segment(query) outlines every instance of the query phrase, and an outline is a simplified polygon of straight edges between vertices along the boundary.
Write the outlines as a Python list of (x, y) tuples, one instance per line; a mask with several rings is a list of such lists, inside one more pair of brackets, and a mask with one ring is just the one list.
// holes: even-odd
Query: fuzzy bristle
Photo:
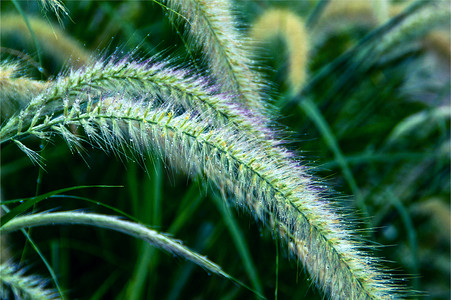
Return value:
[(34, 275), (30, 276), (24, 275), (25, 271), (24, 269), (19, 269), (17, 266), (10, 262), (6, 262), (1, 264), (0, 265), (0, 295), (1, 299), (35, 299), (44, 300), (59, 299), (57, 293), (50, 289), (45, 288), (46, 281)]

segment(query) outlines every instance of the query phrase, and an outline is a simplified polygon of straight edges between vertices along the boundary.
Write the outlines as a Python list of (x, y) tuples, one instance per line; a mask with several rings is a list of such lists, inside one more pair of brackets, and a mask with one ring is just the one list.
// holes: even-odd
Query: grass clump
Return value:
[[(443, 3), (414, 3), (389, 20), (390, 9), (388, 1), (369, 7), (377, 20), (369, 27), (351, 19), (349, 26), (332, 28), (321, 26), (335, 4), (320, 1), (314, 5), (304, 2), (276, 9), (263, 2), (193, 1), (135, 2), (132, 7), (114, 2), (66, 3), (70, 18), (59, 19), (66, 31), (57, 32), (62, 42), (79, 39), (87, 49), (69, 41), (67, 47), (83, 54), (77, 65), (60, 66), (74, 55), (60, 47), (48, 47), (42, 39), (50, 33), (39, 17), (29, 17), (40, 5), (30, 1), (22, 12), (21, 3), (0, 4), (8, 15), (17, 8), (30, 25), (9, 34), (20, 39), (31, 33), (33, 44), (11, 41), (2, 53), (2, 124), (0, 131), (2, 150), (2, 206), (7, 213), (2, 217), (0, 232), (8, 235), (9, 251), (16, 262), (43, 261), (48, 271), (37, 265), (32, 272), (50, 272), (60, 298), (209, 298), (219, 295), (229, 298), (280, 296), (341, 299), (390, 299), (416, 296), (415, 291), (426, 291), (443, 298), (447, 293), (441, 280), (436, 283), (387, 271), (401, 266), (404, 274), (424, 274), (432, 243), (444, 260), (447, 246), (439, 234), (432, 242), (423, 238), (436, 223), (431, 221), (449, 194), (449, 113), (449, 83), (422, 80), (420, 73), (406, 72), (414, 68), (430, 72), (426, 59), (441, 59), (442, 55), (432, 55), (423, 42), (430, 31), (443, 29), (449, 15)], [(262, 39), (283, 33), (286, 44), (268, 48), (267, 56), (253, 62), (255, 48), (244, 32), (245, 20), (257, 20), (247, 34)], [(157, 254), (149, 244), (185, 258), (204, 268), (205, 272)], [(392, 259), (393, 265), (377, 258), (367, 240), (382, 244), (396, 244), (394, 251), (383, 247), (379, 256)], [(97, 56), (95, 49), (117, 31), (119, 35)], [(125, 15), (132, 9), (137, 17), (124, 25), (118, 16)], [(307, 131), (317, 139), (299, 144), (299, 134)], [(2, 274), (1, 281), (10, 286), (21, 279)], [(51, 224), (84, 224), (90, 227), (42, 227)], [(135, 241), (100, 228), (112, 229), (147, 242)], [(338, 176), (325, 182), (330, 173), (316, 166), (333, 169)], [(192, 250), (162, 232), (178, 235)], [(248, 214), (232, 215), (229, 204)], [(104, 186), (100, 189), (86, 188), (87, 181)], [(281, 20), (289, 16), (290, 29), (284, 29)], [(355, 197), (338, 196), (329, 186)], [(308, 152), (317, 153), (318, 162), (310, 162)], [(152, 39), (152, 33), (168, 37), (164, 41)], [(165, 54), (154, 55), (148, 49), (166, 50)], [(58, 53), (40, 60), (40, 52)], [(284, 46), (291, 58), (277, 54)], [(296, 263), (307, 272), (294, 274)], [(125, 186), (113, 192), (104, 185)], [(26, 286), (17, 285), (18, 295), (26, 292)], [(308, 40), (309, 47), (300, 47), (299, 39)], [(32, 282), (37, 297), (41, 285)], [(129, 220), (110, 216), (111, 210)], [(96, 254), (109, 263), (97, 263)], [(439, 222), (450, 225), (441, 213)], [(446, 274), (447, 270), (437, 268), (437, 274)], [(207, 272), (222, 275), (208, 278)], [(15, 189), (19, 179), (23, 190)], [(309, 279), (318, 289), (310, 289)], [(249, 215), (260, 225), (249, 222)], [(83, 30), (77, 22), (86, 22)], [(32, 71), (37, 58), (39, 67)], [(212, 262), (201, 254), (207, 252)]]

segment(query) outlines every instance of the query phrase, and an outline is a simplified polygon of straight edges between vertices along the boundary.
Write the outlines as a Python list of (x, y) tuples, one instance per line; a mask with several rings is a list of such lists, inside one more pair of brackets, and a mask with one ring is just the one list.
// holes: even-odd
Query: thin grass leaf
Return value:
[(200, 188), (198, 183), (200, 179), (193, 182), (185, 194), (181, 202), (178, 210), (176, 214), (176, 218), (169, 227), (168, 232), (172, 234), (176, 234), (185, 224), (192, 220), (192, 216), (197, 208), (201, 203), (204, 199), (204, 197), (199, 190)]
[(369, 218), (368, 210), (365, 203), (351, 170), (337, 142), (335, 137), (321, 113), (316, 106), (312, 101), (308, 99), (304, 99), (299, 105), (300, 108), (304, 110), (305, 114), (312, 120), (322, 134), (323, 138), (334, 155), (337, 162), (341, 168), (345, 178), (353, 193), (356, 198), (357, 205), (358, 207), (364, 215), (365, 219), (369, 221), (368, 216)]
[(451, 117), (451, 106), (442, 106), (440, 107), (432, 108), (431, 110), (427, 110), (421, 111), (406, 118), (397, 124), (395, 128), (392, 131), (387, 139), (387, 144), (393, 144), (402, 137), (410, 134), (412, 131), (417, 130), (421, 127), (424, 132), (428, 132), (433, 125), (435, 125), (434, 127), (439, 127), (435, 124), (439, 124), (443, 120), (449, 120)]
[[(152, 284), (152, 277), (158, 264), (159, 256), (155, 249), (146, 244), (145, 244), (140, 247), (140, 251), (134, 272), (127, 288), (126, 293), (128, 299), (141, 299), (145, 283), (150, 289), (155, 286)], [(143, 218), (148, 219), (153, 226), (157, 228), (161, 226), (161, 217), (162, 213), (161, 206), (161, 191), (163, 187), (163, 181), (161, 161), (157, 160), (154, 165), (149, 167), (150, 179), (151, 184), (147, 183), (143, 197), (146, 201), (145, 204), (139, 204), (140, 211), (136, 215), (143, 215)]]
[[(23, 11), (20, 4), (17, 0), (12, 0), (12, 2), (16, 8), (25, 23), (28, 30), (31, 36), (33, 43), (35, 47), (39, 63), (40, 68), (44, 68), (43, 67), (41, 52), (40, 45), (29, 21), (28, 17)], [(3, 15), (2, 18), (3, 20)], [(3, 27), (3, 23), (2, 26)], [(3, 28), (2, 29), (3, 32)]]
[(221, 198), (218, 194), (214, 194), (212, 197), (217, 207), (220, 212), (223, 219), (227, 225), (227, 228), (234, 241), (236, 247), (239, 253), (244, 264), (244, 267), (248, 275), (251, 282), (252, 286), (259, 294), (263, 294), (263, 290), (258, 276), (258, 272), (252, 259), (249, 250), (249, 248), (241, 231), (232, 214), (225, 205), (225, 201), (228, 199)]
[[(175, 280), (173, 285), (170, 290), (171, 291), (166, 299), (169, 300), (175, 300), (180, 299), (184, 289), (188, 282), (194, 271), (194, 265), (185, 263), (181, 266), (178, 269), (175, 273), (175, 278), (178, 280)], [(216, 224), (213, 229), (211, 226), (203, 226), (198, 232), (195, 244), (195, 249), (199, 249), (201, 251), (206, 248), (215, 241), (223, 230), (222, 224)]]
[(0, 226), (3, 227), (8, 222), (13, 219), (20, 214), (22, 214), (30, 208), (34, 206), (41, 201), (61, 194), (66, 192), (80, 189), (93, 188), (112, 188), (123, 187), (121, 186), (97, 185), (91, 186), (76, 186), (52, 191), (45, 194), (28, 198), (0, 201), (0, 205), (4, 205), (12, 203), (22, 203), (10, 211), (3, 215), (0, 221)]
[(139, 224), (133, 222), (121, 220), (116, 217), (90, 213), (64, 212), (56, 212), (54, 213), (46, 213), (34, 214), (26, 216), (17, 217), (12, 220), (3, 226), (0, 230), (5, 233), (12, 232), (23, 228), (41, 226), (61, 224), (73, 224), (86, 225), (105, 228), (121, 232), (126, 234), (146, 241), (159, 248), (168, 252), (185, 258), (213, 273), (224, 277), (228, 279), (234, 279), (226, 273), (217, 265), (205, 258), (183, 246), (178, 242), (164, 235)]
[(419, 261), (418, 246), (417, 235), (415, 227), (409, 213), (407, 209), (404, 205), (394, 193), (389, 188), (386, 192), (387, 198), (391, 199), (392, 204), (393, 204), (400, 215), (406, 229), (408, 235), (408, 239), (410, 246), (412, 258), (412, 270), (413, 282), (412, 287), (413, 285), (414, 290), (418, 291), (419, 283), (419, 277), (418, 279), (419, 271)]

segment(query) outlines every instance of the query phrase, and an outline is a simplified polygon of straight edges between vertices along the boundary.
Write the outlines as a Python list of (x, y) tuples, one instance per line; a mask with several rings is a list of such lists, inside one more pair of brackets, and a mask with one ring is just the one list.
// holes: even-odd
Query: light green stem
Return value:
[(1, 227), (0, 232), (12, 232), (23, 228), (50, 225), (65, 224), (74, 224), (95, 226), (121, 232), (140, 239), (144, 240), (161, 249), (180, 256), (195, 263), (209, 271), (222, 276), (231, 280), (231, 277), (221, 269), (221, 267), (202, 256), (193, 252), (179, 243), (158, 232), (136, 223), (119, 219), (116, 217), (90, 213), (66, 212), (34, 214), (31, 215), (16, 217)]

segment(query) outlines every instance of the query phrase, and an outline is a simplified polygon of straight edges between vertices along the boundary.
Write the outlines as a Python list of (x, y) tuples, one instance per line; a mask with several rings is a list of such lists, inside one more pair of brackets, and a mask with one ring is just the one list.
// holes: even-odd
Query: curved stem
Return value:
[(63, 224), (74, 224), (94, 226), (108, 229), (118, 231), (137, 238), (144, 240), (161, 249), (173, 254), (178, 255), (214, 273), (229, 279), (233, 278), (226, 273), (217, 265), (206, 258), (190, 250), (176, 241), (156, 231), (139, 224), (132, 222), (118, 219), (117, 217), (90, 213), (68, 212), (59, 212), (57, 213), (49, 213), (35, 214), (17, 217), (13, 219), (0, 228), (0, 232), (6, 233), (29, 227)]

